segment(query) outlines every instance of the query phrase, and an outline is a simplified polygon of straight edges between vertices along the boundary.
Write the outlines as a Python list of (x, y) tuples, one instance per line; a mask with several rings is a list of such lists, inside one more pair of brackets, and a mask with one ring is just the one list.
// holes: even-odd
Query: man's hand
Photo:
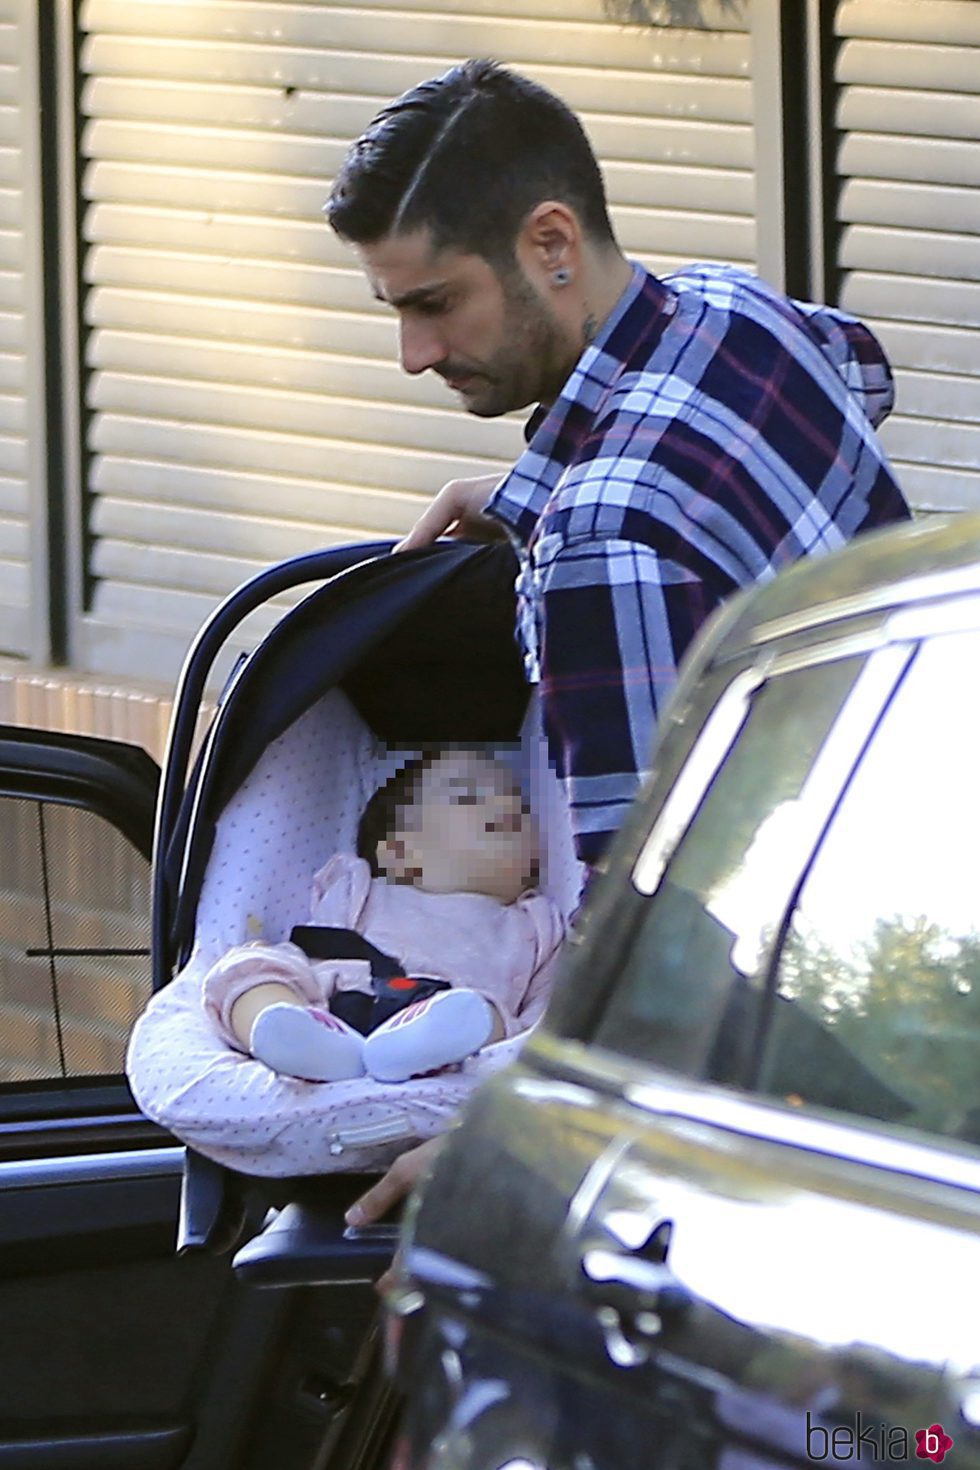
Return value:
[[(345, 1215), (345, 1221), (349, 1227), (358, 1228), (376, 1223), (405, 1198), (430, 1170), (444, 1139), (439, 1135), (398, 1156), (381, 1179), (350, 1206)], [(399, 1274), (396, 1254), (395, 1261), (374, 1285), (377, 1292), (382, 1295), (397, 1284)]]
[(442, 1136), (429, 1140), (402, 1154), (393, 1162), (384, 1176), (353, 1203), (345, 1214), (346, 1224), (355, 1228), (376, 1223), (405, 1198), (430, 1169), (443, 1142)]
[(437, 495), (409, 533), (394, 548), (395, 552), (412, 550), (429, 545), (444, 535), (457, 539), (492, 541), (504, 539), (506, 533), (498, 522), (482, 513), (501, 478), (500, 473), (467, 479), (459, 479), (448, 482)]

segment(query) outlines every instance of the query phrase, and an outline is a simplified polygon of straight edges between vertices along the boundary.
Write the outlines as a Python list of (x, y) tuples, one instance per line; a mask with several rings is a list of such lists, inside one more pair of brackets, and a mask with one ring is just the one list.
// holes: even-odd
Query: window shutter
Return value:
[(922, 510), (980, 509), (980, 146), (980, 7), (975, 0), (847, 0), (838, 7), (839, 247), (842, 304), (876, 328), (896, 368), (898, 402), (883, 436), (909, 498)]
[(33, 630), (43, 628), (47, 597), (45, 577), (39, 574), (32, 588), (32, 564), (43, 569), (45, 532), (43, 342), (41, 294), (39, 159), (37, 87), (37, 56), (34, 6), (21, 0), (0, 0), (0, 653), (14, 656), (47, 651), (42, 638), (35, 647)]
[[(395, 326), (320, 216), (329, 185), (348, 144), (386, 99), (468, 56), (492, 55), (550, 86), (582, 114), (606, 169), (613, 210), (625, 249), (662, 269), (704, 256), (752, 263), (754, 243), (750, 56), (745, 25), (717, 0), (701, 6), (712, 27), (697, 30), (626, 26), (607, 18), (599, 0), (407, 0), (398, 4), (260, 3), (256, 0), (85, 0), (80, 10), (84, 258), (92, 599), (78, 632), (83, 664), (96, 672), (170, 677), (195, 628), (219, 598), (259, 566), (318, 546), (408, 530), (430, 495), (450, 477), (505, 469), (521, 445), (518, 421), (472, 419), (432, 375), (411, 380), (397, 367)], [(257, 633), (278, 614), (257, 615)]]

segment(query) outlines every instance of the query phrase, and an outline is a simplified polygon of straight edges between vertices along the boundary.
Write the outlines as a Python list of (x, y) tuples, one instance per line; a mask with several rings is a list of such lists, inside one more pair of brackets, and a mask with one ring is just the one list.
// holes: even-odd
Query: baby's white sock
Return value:
[(260, 1013), (253, 1024), (250, 1036), (250, 1054), (277, 1073), (310, 1081), (323, 1082), (347, 1080), (364, 1074), (363, 1036), (325, 1010), (286, 1003), (270, 1005)]
[(378, 1081), (398, 1082), (462, 1061), (486, 1044), (493, 1032), (495, 1013), (487, 1001), (475, 991), (461, 988), (443, 991), (397, 1013), (364, 1038), (363, 1057), (365, 1070)]

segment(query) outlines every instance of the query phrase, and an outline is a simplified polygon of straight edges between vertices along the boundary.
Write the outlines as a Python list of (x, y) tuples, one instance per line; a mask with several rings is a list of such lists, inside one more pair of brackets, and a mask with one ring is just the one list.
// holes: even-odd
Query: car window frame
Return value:
[[(911, 672), (921, 651), (934, 640), (965, 633), (980, 633), (978, 598), (960, 598), (925, 609), (916, 608), (896, 612), (889, 620), (889, 630), (894, 636), (894, 645), (907, 640), (912, 651), (904, 671), (869, 734), (863, 748), (829, 810), (819, 834), (810, 847), (808, 860), (797, 878), (769, 953), (763, 984), (764, 1003), (754, 1041), (753, 1055), (742, 1084), (754, 1096), (764, 1100), (771, 1095), (757, 1089), (759, 1076), (767, 1062), (770, 1034), (780, 987), (785, 952), (802, 895), (815, 868), (819, 865), (828, 839), (869, 754), (907, 675)], [(896, 1124), (909, 1138), (921, 1137), (924, 1146), (950, 1147), (954, 1153), (964, 1148), (975, 1158), (977, 1144), (966, 1144), (952, 1136), (907, 1124)], [(842, 1123), (852, 1116), (859, 1126), (886, 1126), (878, 1120), (862, 1114), (847, 1114), (842, 1110), (839, 1115)], [(808, 1104), (810, 1116), (837, 1119), (837, 1111)]]
[[(160, 774), (158, 763), (144, 749), (111, 739), (0, 724), (0, 799), (10, 798), (83, 809), (114, 827), (150, 864), (152, 857), (153, 825)], [(122, 1072), (113, 1074), (25, 1079), (0, 1084), (0, 1162), (22, 1160), (70, 1150), (82, 1153), (101, 1146), (110, 1132), (119, 1148), (171, 1141), (164, 1131), (141, 1116)]]
[[(865, 657), (865, 668), (858, 672), (856, 683), (861, 682), (872, 659), (878, 660), (880, 688), (845, 772), (848, 776), (912, 657), (914, 645), (904, 638), (894, 647), (875, 630), (844, 638), (825, 638), (804, 648), (761, 650), (747, 666), (734, 667), (706, 710), (705, 719), (678, 765), (669, 749), (662, 753), (670, 773), (669, 784), (657, 804), (656, 779), (647, 799), (633, 813), (617, 842), (610, 863), (610, 874), (594, 902), (590, 901), (581, 932), (574, 933), (564, 976), (549, 1006), (544, 1025), (567, 1039), (589, 1039), (616, 990), (623, 965), (636, 942), (637, 935), (683, 841), (694, 824), (716, 778), (737, 745), (751, 713), (752, 702), (771, 679), (857, 655)], [(774, 917), (776, 930), (792, 895), (791, 887)], [(652, 823), (648, 814), (651, 802), (655, 807)], [(853, 691), (844, 700), (849, 706)]]
[[(561, 1023), (574, 1007), (561, 1004), (561, 998), (526, 1047), (528, 1058), (543, 1070), (615, 1095), (644, 1110), (707, 1122), (772, 1143), (810, 1151), (980, 1194), (980, 1166), (974, 1149), (944, 1136), (910, 1138), (892, 1125), (870, 1118), (794, 1108), (774, 1097), (744, 1092), (732, 1085), (694, 1079), (584, 1040), (583, 1015), (575, 1015), (579, 1035), (562, 1035)], [(855, 630), (830, 624), (805, 629), (804, 645), (782, 649), (762, 643), (731, 658), (732, 676), (711, 706), (715, 709), (734, 689), (733, 700), (749, 699), (772, 674), (865, 652), (869, 658), (890, 647), (904, 649), (905, 659), (888, 695), (874, 717), (828, 811), (820, 836), (783, 906), (782, 920), (765, 979), (769, 991), (800, 888), (861, 763), (862, 757), (923, 641), (934, 635), (980, 627), (980, 596), (957, 587), (952, 595), (911, 606), (891, 606), (883, 618)], [(744, 718), (733, 727), (730, 743), (716, 742), (700, 773), (698, 801), (685, 801), (691, 815), (681, 829), (660, 820), (672, 790), (698, 749), (697, 735), (674, 772), (670, 790), (664, 796), (653, 822), (640, 831), (634, 819), (623, 861), (610, 865), (629, 880), (616, 902), (598, 903), (595, 918), (621, 920), (615, 943), (597, 947), (580, 937), (562, 990), (569, 991), (597, 953), (605, 956), (590, 1012), (594, 1016), (613, 990), (617, 967), (634, 942), (650, 897), (633, 885), (632, 874), (658, 829), (671, 848), (662, 866), (647, 852), (646, 863), (660, 866), (657, 887), (669, 869), (670, 860), (743, 728)], [(789, 617), (784, 628), (770, 630), (791, 643), (800, 630)], [(857, 604), (847, 612), (866, 613), (868, 608)], [(705, 683), (717, 667), (701, 671)]]

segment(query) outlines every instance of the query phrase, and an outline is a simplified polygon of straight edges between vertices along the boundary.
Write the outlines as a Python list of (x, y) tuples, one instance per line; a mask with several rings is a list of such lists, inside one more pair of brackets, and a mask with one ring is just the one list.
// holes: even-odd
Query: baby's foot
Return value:
[(459, 989), (445, 991), (401, 1010), (364, 1038), (363, 1057), (365, 1070), (378, 1081), (399, 1082), (461, 1061), (480, 1049), (492, 1036), (495, 1014), (488, 1002), (473, 990)]
[(327, 1082), (351, 1079), (364, 1075), (362, 1035), (325, 1010), (278, 1002), (261, 1011), (253, 1024), (250, 1037), (250, 1054), (278, 1073), (310, 1081)]

